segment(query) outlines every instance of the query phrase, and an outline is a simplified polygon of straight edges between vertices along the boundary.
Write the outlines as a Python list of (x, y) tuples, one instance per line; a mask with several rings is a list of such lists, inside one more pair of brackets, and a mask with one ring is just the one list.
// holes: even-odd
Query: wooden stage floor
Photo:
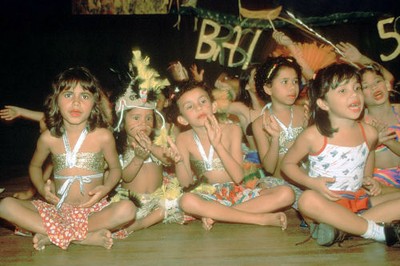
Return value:
[[(300, 228), (299, 220), (293, 210), (287, 210), (289, 225), (287, 230), (281, 232), (280, 228), (245, 225), (216, 223), (211, 231), (205, 231), (202, 227), (200, 222), (196, 221), (187, 225), (167, 224), (159, 224), (144, 230), (133, 233), (127, 240), (114, 240), (114, 246), (109, 250), (99, 247), (71, 245), (66, 252), (54, 246), (47, 246), (45, 250), (40, 252), (33, 249), (30, 237), (15, 236), (3, 221), (0, 225), (0, 265), (49, 265), (53, 266), (62, 265), (155, 265), (278, 265), (400, 265), (400, 248), (389, 248), (382, 244), (358, 238), (345, 241), (341, 246), (319, 247), (313, 239), (301, 245), (294, 245), (306, 239), (309, 234), (308, 230)], [(1, 197), (12, 195), (15, 191), (23, 189), (27, 183), (27, 176), (9, 179), (0, 178), (0, 187), (6, 188)]]

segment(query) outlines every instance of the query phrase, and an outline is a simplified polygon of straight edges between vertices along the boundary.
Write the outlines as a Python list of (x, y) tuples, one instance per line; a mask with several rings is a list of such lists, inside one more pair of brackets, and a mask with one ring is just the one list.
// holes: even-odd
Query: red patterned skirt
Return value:
[(55, 205), (39, 200), (32, 201), (33, 204), (37, 209), (41, 217), (48, 236), (51, 242), (63, 249), (66, 249), (72, 241), (81, 241), (86, 238), (88, 231), (88, 219), (91, 214), (100, 211), (110, 204), (105, 198), (89, 208), (81, 208), (64, 203), (61, 208), (57, 210)]

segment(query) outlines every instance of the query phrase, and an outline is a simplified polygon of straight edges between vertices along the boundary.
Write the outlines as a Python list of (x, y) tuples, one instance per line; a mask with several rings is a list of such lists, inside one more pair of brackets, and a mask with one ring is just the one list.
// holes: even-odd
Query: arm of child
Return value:
[(108, 165), (108, 176), (104, 180), (104, 184), (96, 187), (87, 193), (91, 198), (87, 202), (80, 205), (80, 207), (87, 208), (98, 202), (108, 194), (118, 183), (121, 177), (121, 173), (122, 173), (117, 151), (116, 149), (114, 137), (111, 132), (107, 129), (96, 129), (99, 130), (98, 135), (98, 142), (104, 155), (104, 157)]
[(381, 65), (364, 55), (354, 46), (351, 44), (347, 42), (341, 42), (335, 46), (342, 51), (345, 56), (345, 58), (341, 58), (345, 61), (348, 61), (365, 66), (365, 65), (372, 64), (378, 64), (381, 68), (381, 70), (385, 80), (390, 82), (391, 87), (392, 86), (394, 81), (394, 77), (390, 71), (389, 71)]
[(368, 144), (370, 150), (367, 159), (366, 164), (364, 170), (364, 176), (363, 185), (364, 187), (370, 195), (375, 196), (379, 195), (381, 192), (381, 186), (377, 181), (372, 178), (374, 169), (375, 155), (375, 148), (378, 142), (378, 133), (376, 129), (372, 126), (370, 126), (366, 124), (363, 125), (364, 128)]
[(170, 147), (176, 147), (177, 151), (181, 158), (181, 160), (178, 160), (175, 164), (175, 170), (177, 178), (179, 181), (181, 186), (184, 188), (188, 187), (194, 183), (194, 181), (191, 169), (189, 156), (190, 156), (188, 148), (188, 141), (186, 135), (185, 137), (185, 132), (183, 132), (178, 135), (176, 139), (176, 144), (172, 146), (170, 142)]
[(135, 155), (131, 162), (122, 170), (122, 179), (125, 183), (129, 183), (133, 181), (137, 175), (143, 165), (144, 160), (149, 156), (150, 152), (139, 145), (134, 143), (131, 143), (133, 150), (134, 148)]
[(192, 64), (189, 69), (193, 80), (197, 82), (202, 82), (204, 79), (204, 69), (199, 70), (196, 64)]
[(390, 129), (386, 129), (383, 133), (382, 131), (379, 135), (380, 137), (380, 142), (381, 142), (386, 146), (395, 154), (398, 156), (400, 156), (400, 141), (399, 143), (396, 139), (396, 135), (394, 131)]
[(250, 119), (249, 115), (250, 109), (246, 105), (241, 102), (231, 102), (228, 106), (226, 110), (227, 113), (238, 116), (239, 117), (244, 117), (247, 121), (251, 122)]
[[(382, 144), (389, 148), (392, 152), (398, 156), (400, 156), (400, 141), (399, 143), (396, 139), (397, 136), (396, 133), (393, 129), (389, 128), (387, 124), (381, 121), (374, 119), (369, 119), (367, 115), (365, 120), (367, 124), (373, 126), (378, 132), (378, 144)], [(396, 110), (396, 112), (400, 111), (400, 110)]]
[(271, 116), (265, 113), (255, 120), (252, 124), (253, 133), (263, 168), (269, 173), (272, 174), (275, 172), (279, 159), (279, 152), (278, 154), (279, 146), (279, 137), (280, 131), (279, 126), (276, 122)]
[(248, 86), (247, 84), (246, 89), (249, 93), (251, 99), (252, 107), (255, 110), (261, 110), (265, 104), (259, 97), (257, 94), (255, 87), (255, 85), (253, 89), (249, 84)]
[(159, 146), (155, 144), (152, 144), (149, 148), (150, 152), (165, 165), (170, 165), (171, 163), (170, 158), (168, 155), (168, 149), (164, 147)]
[(330, 200), (335, 201), (341, 198), (333, 192), (328, 189), (327, 183), (336, 181), (332, 178), (323, 177), (313, 178), (300, 169), (300, 164), (301, 160), (310, 153), (312, 152), (313, 143), (316, 143), (318, 138), (317, 131), (316, 127), (307, 128), (303, 133), (299, 135), (295, 142), (289, 150), (284, 157), (282, 162), (281, 169), (285, 174), (288, 177), (297, 183), (303, 186), (316, 191), (320, 193), (325, 197)]
[(40, 195), (42, 195), (48, 202), (53, 204), (57, 204), (59, 200), (54, 191), (52, 191), (51, 181), (49, 180), (45, 181), (43, 177), (43, 166), (46, 160), (50, 153), (50, 149), (49, 140), (51, 136), (49, 131), (45, 131), (45, 132), (41, 134), (37, 142), (36, 148), (33, 156), (30, 163), (29, 168), (29, 173), (32, 184), (34, 185)]
[(177, 147), (170, 136), (167, 136), (167, 142), (169, 146), (166, 150), (167, 157), (171, 159), (175, 164), (181, 163), (183, 160), (179, 152)]
[[(380, 134), (379, 137), (379, 142), (381, 142), (389, 148), (392, 152), (398, 156), (400, 156), (400, 140), (396, 139), (397, 136), (395, 130), (391, 129), (387, 129), (387, 133), (386, 134), (387, 138), (381, 138)], [(393, 104), (393, 105), (395, 112), (395, 113), (399, 114), (400, 112), (400, 104)]]
[(0, 110), (0, 118), (1, 118), (8, 121), (14, 120), (14, 119), (19, 117), (35, 121), (39, 121), (43, 119), (45, 113), (37, 111), (34, 111), (16, 106), (6, 105), (4, 109)]
[[(241, 147), (242, 136), (242, 132), (240, 128), (236, 125), (226, 125), (223, 131), (218, 122), (215, 116), (209, 116), (205, 125), (210, 142), (213, 146), (224, 166), (224, 167), (228, 174), (235, 183), (240, 183), (243, 179), (242, 156), (243, 158)], [(221, 140), (224, 135), (224, 139), (230, 139), (230, 144), (228, 148), (224, 146)]]
[(290, 51), (292, 55), (296, 60), (298, 64), (302, 67), (302, 73), (304, 77), (308, 80), (312, 79), (314, 74), (314, 70), (312, 69), (304, 58), (303, 54), (300, 48), (286, 35), (282, 32), (278, 31), (274, 31), (272, 36), (277, 42), (278, 43), (282, 45), (287, 47)]

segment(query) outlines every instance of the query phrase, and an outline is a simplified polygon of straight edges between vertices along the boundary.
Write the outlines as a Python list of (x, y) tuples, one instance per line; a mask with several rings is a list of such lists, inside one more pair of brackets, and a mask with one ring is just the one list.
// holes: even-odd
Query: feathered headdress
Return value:
[(150, 61), (149, 57), (142, 58), (141, 51), (139, 50), (132, 50), (132, 59), (129, 65), (129, 72), (130, 82), (124, 94), (118, 98), (115, 104), (115, 110), (118, 118), (118, 122), (115, 131), (120, 131), (121, 124), (124, 116), (125, 111), (135, 108), (150, 109), (160, 116), (162, 120), (162, 125), (159, 137), (165, 138), (164, 137), (166, 131), (165, 126), (165, 120), (162, 114), (156, 109), (157, 99), (157, 95), (161, 93), (161, 90), (170, 84), (168, 79), (161, 79), (159, 73), (154, 69), (149, 66)]

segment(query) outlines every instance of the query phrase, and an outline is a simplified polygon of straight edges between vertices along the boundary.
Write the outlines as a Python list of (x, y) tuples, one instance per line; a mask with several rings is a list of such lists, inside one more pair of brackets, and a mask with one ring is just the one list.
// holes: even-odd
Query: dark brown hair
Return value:
[(58, 98), (62, 92), (71, 88), (75, 88), (79, 83), (83, 89), (92, 93), (94, 97), (94, 105), (91, 111), (91, 113), (88, 119), (87, 125), (89, 132), (98, 127), (106, 128), (110, 126), (107, 119), (107, 116), (103, 108), (102, 97), (105, 97), (98, 80), (86, 67), (74, 67), (66, 70), (59, 74), (52, 83), (52, 87), (53, 93), (46, 98), (45, 105), (45, 122), (47, 127), (53, 136), (61, 137), (64, 132), (63, 123), (63, 119), (58, 104)]
[(328, 112), (320, 108), (317, 104), (317, 100), (320, 99), (325, 100), (326, 95), (330, 90), (334, 90), (346, 81), (348, 81), (354, 77), (356, 78), (358, 82), (361, 82), (360, 74), (356, 68), (348, 64), (338, 64), (334, 63), (322, 69), (320, 69), (316, 75), (315, 79), (311, 81), (310, 87), (308, 91), (309, 100), (310, 104), (310, 110), (312, 114), (311, 120), (311, 124), (315, 124), (319, 132), (324, 136), (331, 137), (333, 133), (337, 132), (338, 129), (333, 128), (330, 121)]

